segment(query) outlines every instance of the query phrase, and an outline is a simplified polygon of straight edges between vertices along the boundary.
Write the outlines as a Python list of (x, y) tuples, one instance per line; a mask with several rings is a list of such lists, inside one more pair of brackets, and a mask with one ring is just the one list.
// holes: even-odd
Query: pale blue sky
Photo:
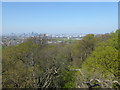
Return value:
[(0, 37), (2, 34), (2, 2), (0, 2)]
[(15, 2), (17, 3), (10, 2), (6, 2), (8, 3), (3, 2), (2, 5), (3, 32), (4, 34), (15, 33), (27, 33), (34, 32), (41, 33), (60, 34), (72, 34), (72, 33), (76, 34), (85, 33), (83, 34), (94, 33), (105, 33), (115, 31), (118, 27), (118, 3), (116, 2), (57, 2), (59, 3), (51, 2)]

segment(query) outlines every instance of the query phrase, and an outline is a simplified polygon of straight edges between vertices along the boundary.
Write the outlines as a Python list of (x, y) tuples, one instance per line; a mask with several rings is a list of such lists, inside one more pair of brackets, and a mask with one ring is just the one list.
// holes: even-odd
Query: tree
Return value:
[(97, 41), (96, 36), (95, 38), (94, 34), (89, 34), (85, 36), (85, 38), (84, 36), (82, 40), (77, 41), (72, 44), (72, 52), (73, 62), (76, 62), (78, 67), (79, 66), (81, 65), (79, 64), (82, 64), (84, 60), (88, 57), (95, 48)]
[[(96, 48), (92, 53), (85, 61), (82, 66), (82, 68), (85, 74), (90, 75), (86, 78), (100, 78), (102, 80), (107, 80), (105, 79), (112, 80), (118, 80), (116, 81), (120, 82), (118, 81), (120, 77), (119, 74), (120, 76), (119, 66), (120, 64), (118, 56), (119, 49), (117, 48), (119, 48), (118, 45), (118, 39), (117, 34), (119, 33), (111, 33), (110, 36), (111, 34), (111, 38), (110, 38), (106, 41), (100, 42)], [(110, 84), (109, 88), (111, 86)], [(86, 72), (89, 71), (88, 73)], [(105, 83), (104, 81), (103, 83)]]

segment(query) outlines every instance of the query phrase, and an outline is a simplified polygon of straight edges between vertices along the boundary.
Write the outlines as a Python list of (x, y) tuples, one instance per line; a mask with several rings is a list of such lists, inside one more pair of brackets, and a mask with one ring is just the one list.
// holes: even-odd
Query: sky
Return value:
[(0, 38), (2, 34), (2, 3), (0, 1)]
[(96, 34), (102, 34), (111, 32), (116, 30), (117, 28), (118, 30), (118, 3), (116, 2), (3, 2), (2, 5), (2, 33), (4, 34), (17, 33), (15, 34), (22, 33), (28, 33), (35, 32), (40, 33), (59, 34), (87, 34), (91, 33)]

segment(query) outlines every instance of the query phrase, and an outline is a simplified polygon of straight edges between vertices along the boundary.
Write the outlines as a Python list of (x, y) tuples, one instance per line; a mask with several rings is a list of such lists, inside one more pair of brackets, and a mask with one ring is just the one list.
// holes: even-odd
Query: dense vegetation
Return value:
[(2, 73), (2, 82), (3, 88), (120, 88), (120, 70), (119, 72), (120, 66), (119, 68), (120, 63), (119, 59), (120, 45), (118, 42), (120, 40), (119, 37), (119, 30), (116, 30), (118, 31), (109, 34), (99, 35), (89, 34), (85, 36), (82, 40), (76, 40), (71, 43), (49, 44), (45, 43), (49, 40), (46, 37), (42, 38), (43, 37), (35, 38), (31, 38), (25, 41), (25, 42), (15, 46), (11, 46), (3, 47), (2, 50), (2, 64), (3, 68)]

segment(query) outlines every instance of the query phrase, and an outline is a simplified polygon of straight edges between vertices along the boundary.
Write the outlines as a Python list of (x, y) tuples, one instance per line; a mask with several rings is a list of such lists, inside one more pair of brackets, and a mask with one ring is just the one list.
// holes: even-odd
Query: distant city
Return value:
[(31, 32), (33, 33), (29, 33), (15, 34), (16, 33), (6, 34), (2, 35), (2, 41), (0, 41), (0, 44), (3, 46), (7, 46), (16, 45), (22, 43), (27, 39), (31, 37), (36, 37), (37, 38), (45, 36), (46, 37), (49, 39), (55, 39), (47, 42), (49, 43), (47, 44), (58, 43), (62, 43), (67, 41), (67, 43), (70, 43), (72, 39), (73, 40), (80, 40), (87, 34), (76, 34), (72, 35), (68, 34), (46, 34), (48, 33), (44, 34), (42, 34)]

